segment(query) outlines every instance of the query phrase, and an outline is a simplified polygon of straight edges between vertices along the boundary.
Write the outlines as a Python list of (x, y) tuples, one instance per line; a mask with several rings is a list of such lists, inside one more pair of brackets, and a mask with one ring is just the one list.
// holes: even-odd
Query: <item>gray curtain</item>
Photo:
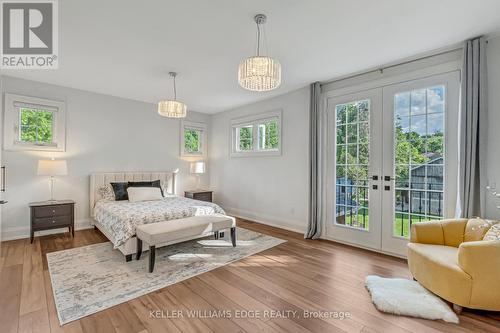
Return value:
[(316, 239), (320, 237), (322, 229), (321, 218), (321, 179), (320, 146), (320, 120), (321, 116), (320, 103), (320, 94), (321, 86), (319, 82), (311, 83), (311, 94), (309, 122), (309, 208), (308, 227), (304, 238)]
[(486, 93), (486, 43), (484, 37), (478, 37), (465, 42), (464, 46), (463, 63), (461, 81), (461, 103), (459, 131), (459, 167), (457, 217), (464, 217), (483, 216), (484, 210), (485, 180), (486, 140), (487, 116)]

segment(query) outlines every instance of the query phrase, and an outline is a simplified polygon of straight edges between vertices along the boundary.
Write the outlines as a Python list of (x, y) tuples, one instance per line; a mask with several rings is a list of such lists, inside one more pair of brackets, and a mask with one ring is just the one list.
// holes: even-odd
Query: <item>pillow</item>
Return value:
[(128, 194), (128, 198), (129, 202), (151, 201), (155, 200), (159, 200), (163, 199), (162, 192), (161, 194), (161, 189), (156, 187), (129, 187), (127, 190)]
[(128, 183), (126, 182), (114, 182), (110, 183), (113, 189), (115, 196), (115, 200), (118, 201), (124, 200), (128, 200), (128, 192), (127, 194)]
[(153, 181), (146, 181), (128, 182), (128, 187), (153, 187), (160, 188), (162, 196), (163, 196), (163, 189), (162, 189), (160, 180), (155, 180)]
[(490, 241), (500, 241), (500, 222), (496, 222), (496, 223), (492, 225), (486, 233), (483, 238), (483, 240)]
[(97, 192), (100, 196), (102, 200), (111, 201), (115, 201), (115, 195), (113, 189), (110, 184), (105, 184), (107, 185), (103, 185), (98, 188)]
[(475, 241), (482, 240), (484, 236), (488, 230), (491, 225), (490, 220), (483, 219), (478, 217), (469, 219), (466, 225), (465, 229), (464, 238), (464, 242)]

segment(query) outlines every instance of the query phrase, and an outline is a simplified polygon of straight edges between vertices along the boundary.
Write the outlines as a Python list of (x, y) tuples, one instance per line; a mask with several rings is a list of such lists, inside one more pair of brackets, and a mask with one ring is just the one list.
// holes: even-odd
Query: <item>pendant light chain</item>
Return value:
[(256, 21), (257, 29), (257, 56), (260, 56), (260, 42), (261, 36), (260, 25), (259, 21)]
[(177, 100), (176, 95), (176, 75), (173, 75), (173, 86), (174, 96), (174, 100)]

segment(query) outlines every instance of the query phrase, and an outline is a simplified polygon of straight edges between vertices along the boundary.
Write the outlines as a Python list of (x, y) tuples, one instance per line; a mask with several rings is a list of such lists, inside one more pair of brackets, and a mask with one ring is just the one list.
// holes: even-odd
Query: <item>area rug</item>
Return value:
[(131, 262), (126, 262), (123, 254), (113, 248), (110, 242), (91, 245), (47, 254), (47, 259), (58, 316), (61, 325), (97, 312), (211, 270), (212, 270), (286, 242), (283, 240), (241, 228), (237, 228), (237, 246), (233, 248), (227, 232), (224, 238), (216, 240), (212, 238), (204, 238), (164, 247), (157, 249), (154, 273), (148, 273), (149, 252), (144, 252), (139, 262), (134, 258)]
[(366, 277), (365, 285), (370, 293), (376, 308), (380, 311), (398, 315), (403, 315), (434, 320), (441, 319), (447, 322), (454, 323), (459, 323), (458, 317), (445, 302), (422, 286), (416, 281), (394, 278), (383, 278), (371, 275)]

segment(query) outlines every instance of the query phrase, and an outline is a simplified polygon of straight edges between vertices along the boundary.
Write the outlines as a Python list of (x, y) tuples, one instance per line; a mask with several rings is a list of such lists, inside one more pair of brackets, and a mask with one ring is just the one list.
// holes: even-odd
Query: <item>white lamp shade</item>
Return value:
[(205, 173), (205, 162), (201, 161), (197, 162), (192, 162), (190, 166), (190, 173), (195, 174), (201, 174)]
[(63, 176), (68, 174), (67, 167), (67, 162), (64, 160), (39, 160), (37, 174), (41, 176)]
[(281, 66), (278, 60), (264, 56), (256, 56), (245, 59), (239, 64), (238, 79), (240, 86), (247, 90), (263, 92), (264, 91), (269, 91), (278, 88), (281, 83)]
[(186, 104), (183, 103), (175, 100), (163, 100), (165, 101), (160, 101), (158, 104), (158, 112), (161, 116), (171, 118), (182, 118), (186, 117), (187, 112), (187, 108)]

